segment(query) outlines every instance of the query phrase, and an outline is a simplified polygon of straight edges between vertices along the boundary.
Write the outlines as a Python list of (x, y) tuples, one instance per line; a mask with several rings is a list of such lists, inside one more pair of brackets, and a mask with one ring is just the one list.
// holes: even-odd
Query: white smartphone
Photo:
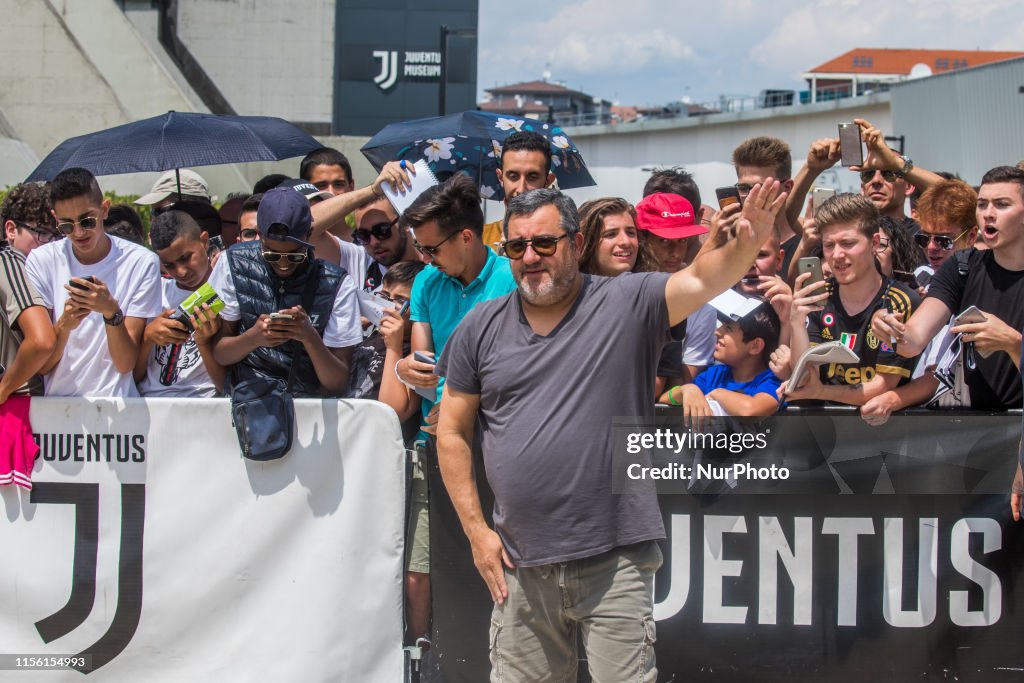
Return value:
[(426, 353), (417, 351), (418, 352), (414, 352), (414, 359), (420, 362), (432, 365), (436, 365), (436, 360), (432, 357)]
[(284, 313), (274, 312), (269, 315), (269, 318), (272, 320), (282, 319), (287, 320), (294, 320), (294, 316), (290, 314)]
[(976, 306), (972, 305), (959, 314), (955, 319), (955, 324), (958, 325), (985, 322), (987, 319), (981, 311)]

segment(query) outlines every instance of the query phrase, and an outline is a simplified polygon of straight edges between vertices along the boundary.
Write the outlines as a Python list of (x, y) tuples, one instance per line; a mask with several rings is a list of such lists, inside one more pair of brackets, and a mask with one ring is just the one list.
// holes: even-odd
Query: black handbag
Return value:
[(290, 450), (294, 434), (295, 418), (293, 398), (287, 383), (277, 378), (255, 377), (238, 383), (232, 388), (231, 405), (232, 418), (242, 455), (252, 460), (263, 461), (281, 458)]
[[(251, 460), (262, 461), (279, 459), (289, 452), (293, 441), (295, 426), (295, 416), (292, 386), (297, 363), (293, 362), (290, 368), (287, 382), (275, 377), (257, 376), (242, 380), (230, 387), (232, 420), (243, 456)], [(317, 268), (307, 279), (302, 302), (306, 311), (310, 309), (319, 269)]]

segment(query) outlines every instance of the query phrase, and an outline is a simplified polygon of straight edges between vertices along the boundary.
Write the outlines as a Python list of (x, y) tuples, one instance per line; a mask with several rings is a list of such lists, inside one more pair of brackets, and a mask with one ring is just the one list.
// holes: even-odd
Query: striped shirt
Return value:
[[(0, 246), (0, 306), (0, 363), (8, 369), (14, 361), (23, 338), (18, 325), (18, 319), (24, 310), (35, 305), (43, 306), (44, 302), (38, 293), (30, 283), (24, 270), (25, 260), (21, 253), (6, 245)], [(16, 393), (42, 394), (42, 383), (38, 377), (34, 377), (29, 382), (18, 389)]]

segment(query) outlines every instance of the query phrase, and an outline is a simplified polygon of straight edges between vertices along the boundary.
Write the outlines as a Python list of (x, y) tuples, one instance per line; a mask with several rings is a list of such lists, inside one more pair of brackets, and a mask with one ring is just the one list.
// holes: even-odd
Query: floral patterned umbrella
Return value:
[(378, 171), (389, 161), (404, 159), (411, 162), (423, 159), (440, 179), (453, 172), (464, 172), (477, 180), (483, 197), (494, 200), (503, 200), (503, 191), (495, 173), (499, 163), (503, 140), (516, 131), (534, 131), (545, 136), (551, 145), (553, 170), (559, 187), (564, 189), (596, 185), (580, 153), (564, 131), (558, 126), (527, 118), (523, 119), (477, 111), (467, 111), (461, 113), (389, 124), (360, 148), (364, 155)]

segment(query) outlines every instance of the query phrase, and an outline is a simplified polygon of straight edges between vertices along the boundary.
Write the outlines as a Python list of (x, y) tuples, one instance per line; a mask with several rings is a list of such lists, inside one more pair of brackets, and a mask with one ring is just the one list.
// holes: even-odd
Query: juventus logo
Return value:
[[(33, 487), (30, 501), (35, 504), (69, 504), (75, 507), (75, 543), (72, 573), (71, 593), (65, 606), (53, 614), (36, 622), (36, 628), (44, 642), (49, 643), (70, 633), (85, 622), (93, 608), (97, 592), (96, 578), (99, 529), (99, 485), (92, 483), (62, 483), (40, 482)], [(142, 565), (145, 506), (145, 484), (121, 484), (122, 512), (118, 584), (116, 608), (110, 627), (96, 642), (78, 655), (92, 654), (90, 665), (73, 667), (86, 674), (107, 664), (121, 653), (135, 634), (141, 614), (143, 583)]]
[(373, 58), (381, 60), (381, 73), (374, 77), (374, 82), (381, 90), (386, 91), (395, 85), (398, 75), (398, 51), (376, 50), (372, 52)]

